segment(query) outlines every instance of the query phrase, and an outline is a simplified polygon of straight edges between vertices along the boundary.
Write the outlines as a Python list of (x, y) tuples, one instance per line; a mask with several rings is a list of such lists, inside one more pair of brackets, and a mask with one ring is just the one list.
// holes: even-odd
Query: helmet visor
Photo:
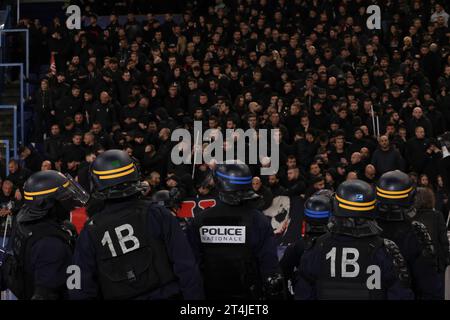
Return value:
[(59, 200), (65, 200), (70, 198), (81, 203), (83, 205), (85, 205), (88, 201), (90, 197), (86, 190), (68, 174), (66, 176), (68, 180), (68, 186), (64, 188), (64, 192), (61, 199)]

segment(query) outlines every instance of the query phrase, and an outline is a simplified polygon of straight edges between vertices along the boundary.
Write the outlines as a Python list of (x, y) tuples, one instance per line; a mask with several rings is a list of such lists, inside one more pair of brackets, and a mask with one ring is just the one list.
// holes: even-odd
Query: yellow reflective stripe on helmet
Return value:
[(376, 199), (372, 201), (368, 202), (356, 202), (350, 201), (343, 199), (336, 195), (337, 196), (335, 196), (338, 201), (349, 205), (356, 206), (361, 206), (359, 207), (374, 205), (376, 201)]
[(33, 200), (33, 197), (29, 197), (25, 196), (23, 197), (27, 200)]
[(133, 167), (132, 169), (127, 171), (116, 174), (103, 176), (99, 176), (99, 179), (112, 179), (124, 176), (129, 174), (135, 171), (135, 170)]
[(339, 203), (339, 207), (353, 211), (366, 211), (374, 209), (375, 207), (374, 205), (366, 207), (357, 207), (349, 206)]
[(408, 189), (400, 191), (390, 191), (382, 189), (378, 187), (376, 187), (377, 191), (381, 192), (385, 194), (392, 195), (402, 195), (410, 192), (411, 190), (412, 192), (413, 187), (411, 187)]
[[(24, 195), (31, 196), (35, 196), (49, 194), (57, 191), (59, 187), (57, 187), (55, 188), (50, 189), (34, 192), (28, 192), (24, 191)], [(61, 186), (65, 188), (68, 187), (70, 183), (70, 181), (68, 181)], [(28, 200), (30, 200), (29, 198)]]
[(26, 192), (25, 190), (24, 195), (31, 196), (35, 196), (49, 194), (57, 191), (58, 187), (55, 188), (51, 189), (49, 189), (45, 190), (36, 192)]
[(126, 166), (115, 169), (110, 170), (102, 171), (93, 170), (93, 173), (99, 175), (107, 175), (124, 171), (133, 167), (134, 165), (134, 163), (130, 163), (132, 164), (126, 165)]
[(410, 195), (409, 194), (399, 195), (387, 195), (383, 193), (379, 192), (377, 192), (377, 195), (380, 197), (391, 199), (399, 199), (406, 198)]

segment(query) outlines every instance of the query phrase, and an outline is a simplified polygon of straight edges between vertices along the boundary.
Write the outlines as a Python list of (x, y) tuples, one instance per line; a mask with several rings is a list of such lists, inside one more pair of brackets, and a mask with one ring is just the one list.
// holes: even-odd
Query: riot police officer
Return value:
[(260, 210), (256, 209), (258, 196), (252, 189), (252, 176), (248, 166), (236, 161), (232, 161), (217, 165), (214, 171), (214, 178), (219, 197), (218, 204), (203, 211), (195, 216), (190, 231), (192, 246), (201, 264), (201, 268), (204, 279), (206, 299), (219, 299), (223, 298), (242, 299), (281, 298), (285, 295), (284, 282), (279, 268), (276, 245), (272, 228)]
[(80, 233), (74, 256), (74, 264), (79, 265), (81, 276), (81, 288), (70, 290), (71, 299), (176, 299), (182, 296), (186, 299), (203, 299), (203, 293), (201, 277), (194, 257), (184, 234), (173, 215), (165, 208), (140, 199), (143, 186), (140, 181), (139, 167), (126, 152), (119, 150), (108, 150), (97, 157), (90, 169), (91, 177), (94, 188), (93, 197), (104, 199), (104, 206), (90, 218)]
[(3, 277), (7, 287), (20, 299), (43, 300), (52, 300), (67, 298), (66, 281), (66, 269), (71, 263), (76, 230), (70, 227), (70, 223), (60, 221), (58, 217), (61, 211), (73, 209), (75, 205), (84, 205), (89, 199), (88, 194), (70, 177), (56, 171), (51, 170), (38, 172), (32, 175), (24, 184), (24, 197), (25, 203), (19, 212), (13, 226), (12, 235), (10, 242), (11, 252), (7, 257), (2, 269)]
[(339, 185), (333, 201), (333, 212), (328, 226), (330, 231), (311, 242), (303, 254), (300, 263), (298, 279), (296, 283), (295, 294), (296, 299), (366, 300), (379, 299), (413, 299), (413, 294), (409, 287), (409, 277), (406, 264), (397, 247), (392, 241), (379, 237), (381, 231), (374, 220), (375, 206), (376, 201), (375, 192), (371, 186), (362, 180), (348, 180)]
[(287, 247), (283, 256), (280, 261), (280, 265), (282, 269), (284, 277), (288, 283), (288, 287), (293, 295), (293, 288), (295, 285), (296, 274), (295, 270), (298, 266), (300, 260), (305, 248), (305, 242), (308, 247), (311, 241), (327, 232), (327, 225), (332, 209), (332, 192), (329, 190), (320, 190), (307, 199), (304, 206), (304, 220), (302, 224), (302, 238)]
[(411, 276), (413, 290), (417, 299), (443, 299), (444, 295), (443, 281), (439, 277), (437, 270), (437, 259), (431, 238), (426, 227), (421, 222), (415, 221), (416, 210), (413, 206), (414, 202), (415, 188), (411, 180), (408, 175), (398, 170), (383, 173), (376, 186), (378, 202), (377, 208), (378, 214), (377, 222), (383, 230), (382, 236), (394, 241), (399, 247), (402, 254), (406, 259)]
[(182, 230), (186, 231), (188, 223), (191, 219), (186, 218), (182, 217), (177, 217), (177, 212), (180, 207), (181, 201), (179, 189), (175, 187), (170, 190), (162, 190), (158, 191), (153, 195), (151, 199), (152, 203), (160, 205), (166, 207), (176, 218)]

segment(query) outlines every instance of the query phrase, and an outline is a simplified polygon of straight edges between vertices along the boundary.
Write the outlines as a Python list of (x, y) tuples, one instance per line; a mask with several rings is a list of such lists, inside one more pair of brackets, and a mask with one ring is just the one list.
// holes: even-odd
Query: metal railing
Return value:
[[(14, 149), (13, 156), (15, 158), (17, 158), (18, 151), (17, 138), (17, 106), (15, 105), (0, 105), (0, 110), (13, 110), (13, 135), (12, 133), (13, 139), (13, 151)], [(7, 155), (9, 161), (9, 156), (10, 148), (9, 150), (10, 145), (8, 140), (0, 140), (0, 142), (7, 141), (8, 150)]]
[(10, 145), (9, 140), (0, 140), (0, 145), (4, 145), (5, 151), (5, 160), (6, 168), (5, 173), (7, 177), (9, 174), (9, 166), (8, 166), (10, 159)]
[[(21, 32), (25, 33), (25, 62), (19, 63), (21, 62), (15, 62), (3, 61), (4, 59), (2, 56), (2, 61), (0, 61), (3, 65), (8, 63), (13, 64), (19, 64), (25, 65), (25, 75), (28, 80), (29, 76), (29, 30), (27, 29), (3, 29), (5, 30), (0, 30), (0, 47), (4, 46), (5, 41), (4, 39), (6, 34), (11, 33), (21, 33)], [(26, 86), (26, 95), (28, 98), (29, 94), (29, 84), (27, 81)], [(23, 78), (21, 78), (20, 82), (23, 82)], [(23, 66), (22, 68), (22, 75), (23, 73)]]
[[(20, 122), (20, 140), (23, 145), (25, 141), (24, 126), (24, 82), (23, 67), (23, 63), (0, 63), (0, 67), (19, 67), (20, 69), (19, 80), (20, 78), (20, 93), (19, 102)], [(17, 119), (15, 119), (15, 125), (17, 125)], [(17, 127), (14, 128), (17, 130)]]

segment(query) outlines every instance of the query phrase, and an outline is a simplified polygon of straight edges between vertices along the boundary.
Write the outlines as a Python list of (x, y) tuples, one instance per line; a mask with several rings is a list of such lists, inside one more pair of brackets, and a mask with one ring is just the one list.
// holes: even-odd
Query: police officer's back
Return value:
[(20, 299), (40, 300), (45, 299), (61, 299), (67, 297), (66, 284), (66, 269), (71, 263), (75, 232), (74, 228), (68, 228), (69, 224), (58, 220), (59, 212), (72, 208), (76, 205), (86, 203), (88, 199), (87, 193), (72, 179), (56, 171), (51, 170), (34, 173), (26, 182), (24, 186), (24, 194), (25, 204), (17, 215), (17, 219), (14, 223), (10, 245), (12, 254), (8, 255), (2, 269), (3, 277), (7, 287)]
[(183, 297), (187, 299), (203, 299), (202, 281), (196, 262), (185, 236), (173, 215), (165, 208), (140, 199), (142, 189), (138, 167), (125, 152), (118, 150), (110, 150), (100, 154), (92, 164), (91, 175), (95, 190), (94, 197), (104, 198), (104, 207), (93, 215), (80, 234), (74, 256), (74, 263), (80, 267), (81, 275), (81, 289), (75, 289), (70, 291), (72, 299), (159, 299)]
[(443, 281), (439, 276), (437, 270), (437, 259), (435, 250), (429, 233), (426, 227), (423, 223), (416, 221), (416, 211), (413, 205), (415, 192), (415, 188), (411, 180), (408, 175), (398, 170), (387, 172), (381, 176), (377, 184), (377, 195), (378, 201), (377, 212), (377, 222), (383, 230), (382, 236), (394, 241), (399, 247), (402, 254), (407, 262), (411, 277), (412, 288), (416, 296), (416, 299), (443, 299), (444, 295), (444, 288)]
[(370, 185), (360, 180), (349, 180), (344, 182), (338, 187), (334, 200), (333, 214), (329, 225), (330, 231), (316, 239), (304, 252), (301, 259), (298, 279), (296, 283), (295, 294), (296, 299), (353, 300), (410, 299), (414, 296), (409, 288), (409, 276), (407, 271), (406, 264), (397, 247), (393, 242), (379, 237), (381, 231), (374, 220), (375, 204), (376, 200), (374, 191)]
[(295, 287), (296, 274), (295, 270), (298, 266), (302, 255), (305, 249), (305, 246), (309, 246), (309, 243), (315, 239), (328, 231), (327, 226), (328, 220), (331, 214), (332, 208), (332, 192), (329, 190), (322, 190), (317, 192), (307, 199), (305, 203), (304, 214), (304, 220), (302, 224), (302, 238), (291, 244), (287, 247), (280, 261), (280, 265), (282, 269), (284, 277), (288, 283), (288, 288), (293, 292), (291, 288)]
[(262, 212), (256, 209), (253, 201), (259, 197), (253, 191), (251, 185), (252, 178), (251, 173), (247, 165), (238, 163), (228, 163), (217, 166), (214, 173), (216, 186), (219, 193), (219, 200), (217, 205), (207, 209), (195, 216), (190, 232), (193, 248), (201, 262), (201, 268), (204, 279), (206, 299), (218, 299), (222, 298), (245, 299), (274, 298), (284, 297), (284, 285), (279, 269), (276, 245), (272, 229)]

